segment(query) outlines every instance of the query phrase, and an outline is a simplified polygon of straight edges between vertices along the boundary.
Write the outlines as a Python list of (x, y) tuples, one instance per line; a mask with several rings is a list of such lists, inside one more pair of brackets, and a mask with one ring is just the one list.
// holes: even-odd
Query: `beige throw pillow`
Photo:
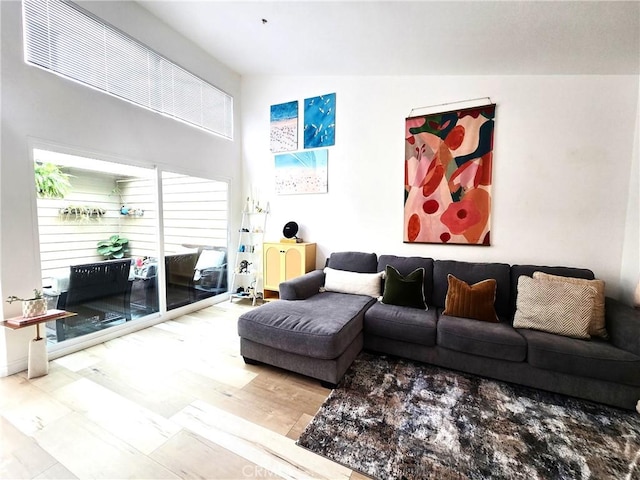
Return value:
[(533, 273), (533, 278), (548, 281), (563, 282), (580, 285), (590, 285), (596, 289), (596, 295), (590, 323), (589, 334), (607, 339), (608, 335), (605, 326), (605, 281), (596, 279), (592, 280), (570, 277), (566, 277), (548, 274), (539, 271)]
[(513, 324), (514, 328), (524, 328), (538, 330), (565, 336), (584, 339), (590, 339), (589, 329), (596, 291), (591, 285), (576, 285), (564, 282), (543, 281), (523, 275), (518, 278), (518, 290), (516, 302), (516, 311)]

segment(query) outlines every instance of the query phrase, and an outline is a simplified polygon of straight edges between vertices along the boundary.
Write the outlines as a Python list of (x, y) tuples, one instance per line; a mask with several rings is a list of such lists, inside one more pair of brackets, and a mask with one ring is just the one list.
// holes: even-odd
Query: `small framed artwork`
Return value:
[(275, 192), (280, 195), (289, 194), (302, 194), (327, 193), (328, 189), (328, 149), (313, 150), (291, 153), (275, 155)]
[(298, 101), (293, 101), (281, 104), (272, 105), (270, 111), (270, 148), (272, 153), (297, 150), (298, 146)]
[(336, 98), (336, 93), (309, 98), (304, 100), (304, 149), (310, 148), (325, 147), (335, 145)]

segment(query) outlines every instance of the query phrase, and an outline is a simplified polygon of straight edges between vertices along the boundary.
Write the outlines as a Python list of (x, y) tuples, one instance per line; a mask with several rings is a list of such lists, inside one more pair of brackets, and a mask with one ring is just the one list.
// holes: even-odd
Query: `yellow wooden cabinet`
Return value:
[(278, 298), (279, 284), (284, 281), (300, 276), (315, 269), (316, 259), (316, 243), (263, 243), (264, 272), (264, 298)]

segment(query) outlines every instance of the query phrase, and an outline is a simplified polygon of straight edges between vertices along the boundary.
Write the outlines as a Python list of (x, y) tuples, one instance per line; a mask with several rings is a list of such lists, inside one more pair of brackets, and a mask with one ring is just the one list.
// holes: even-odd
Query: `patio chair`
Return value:
[(220, 247), (208, 248), (204, 247), (201, 251), (195, 267), (194, 281), (196, 290), (198, 290), (198, 299), (206, 298), (212, 296), (224, 293), (228, 290), (227, 281), (227, 252), (226, 248)]
[(131, 259), (109, 260), (90, 264), (76, 265), (70, 267), (69, 283), (67, 291), (61, 294), (58, 300), (58, 308), (76, 312), (78, 316), (56, 321), (56, 333), (58, 341), (64, 340), (70, 328), (110, 323), (118, 320), (131, 321), (130, 300), (132, 282), (130, 278)]
[(195, 266), (197, 262), (199, 254), (197, 253), (189, 253), (170, 255), (165, 256), (166, 291), (167, 301), (167, 309), (173, 309), (195, 302), (195, 293), (194, 282)]

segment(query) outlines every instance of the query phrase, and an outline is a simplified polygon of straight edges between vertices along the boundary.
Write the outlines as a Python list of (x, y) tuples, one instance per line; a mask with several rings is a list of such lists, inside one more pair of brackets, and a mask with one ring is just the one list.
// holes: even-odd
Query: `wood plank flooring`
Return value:
[(239, 339), (236, 332), (237, 317), (251, 306), (242, 302), (225, 302), (52, 361), (49, 376), (28, 380), (25, 372), (0, 379), (0, 479), (170, 479), (174, 478), (223, 479), (269, 478), (296, 479), (364, 479), (368, 478), (296, 446), (295, 441), (315, 414), (329, 392), (315, 380), (271, 367), (245, 365), (239, 353)]

